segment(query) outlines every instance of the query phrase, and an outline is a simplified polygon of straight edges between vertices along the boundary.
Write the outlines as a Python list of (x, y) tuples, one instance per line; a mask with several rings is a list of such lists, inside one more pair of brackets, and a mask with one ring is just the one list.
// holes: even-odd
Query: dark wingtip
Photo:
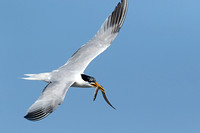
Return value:
[(119, 31), (123, 24), (127, 11), (128, 4), (128, 0), (121, 0), (121, 2), (119, 2), (110, 16), (109, 16), (111, 20), (110, 21), (110, 26), (112, 26), (116, 25), (116, 27), (113, 31), (113, 33), (119, 32)]
[(31, 121), (38, 121), (44, 118), (50, 114), (48, 113), (42, 113), (42, 114), (38, 116), (34, 116), (34, 115), (28, 113), (25, 117), (24, 115), (24, 118)]
[(27, 119), (27, 115), (26, 115), (23, 117)]
[(53, 107), (48, 107), (50, 108), (45, 109), (47, 110), (43, 109), (38, 110), (31, 112), (27, 112), (29, 113), (25, 116), (23, 117), (26, 119), (32, 121), (38, 121), (46, 117), (53, 111), (52, 108)]

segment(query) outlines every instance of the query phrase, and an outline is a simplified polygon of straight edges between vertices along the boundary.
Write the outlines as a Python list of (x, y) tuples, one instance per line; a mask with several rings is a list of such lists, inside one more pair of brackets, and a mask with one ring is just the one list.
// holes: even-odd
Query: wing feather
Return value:
[(92, 39), (87, 43), (78, 49), (67, 62), (66, 64), (59, 68), (59, 70), (61, 70), (65, 71), (70, 69), (71, 70), (83, 72), (91, 61), (109, 47), (112, 42), (116, 37), (121, 28), (125, 18), (127, 12), (128, 0), (121, 0), (116, 7), (112, 13), (105, 21), (101, 27)]
[(26, 116), (23, 117), (25, 118), (32, 121), (37, 121), (42, 119), (49, 115), (51, 113), (61, 104), (65, 97), (66, 93), (68, 89), (73, 83), (74, 82), (51, 82), (45, 87), (41, 95), (35, 103), (29, 108)]

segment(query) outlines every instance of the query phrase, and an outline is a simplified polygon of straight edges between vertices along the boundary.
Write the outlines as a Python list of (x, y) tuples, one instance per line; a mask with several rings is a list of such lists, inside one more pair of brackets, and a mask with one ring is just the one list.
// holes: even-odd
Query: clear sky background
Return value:
[(23, 118), (28, 108), (40, 95), (46, 83), (41, 81), (27, 81), (19, 79), (26, 73), (35, 73), (48, 72), (58, 68), (65, 63), (72, 54), (82, 45), (92, 38), (101, 25), (120, 0), (75, 0), (71, 1), (67, 0), (0, 0), (0, 95), (0, 103), (1, 107), (0, 112), (0, 133), (40, 133), (44, 132), (53, 133), (59, 133), (63, 132), (68, 133), (200, 133), (200, 13), (200, 0), (130, 0), (127, 16), (124, 24), (118, 36), (111, 46), (91, 63), (84, 73), (95, 77), (100, 84), (105, 87), (109, 101), (118, 109), (116, 111), (107, 105), (100, 92), (95, 102), (92, 101), (93, 97), (94, 89), (70, 88), (62, 105), (48, 117), (38, 122), (32, 122)]

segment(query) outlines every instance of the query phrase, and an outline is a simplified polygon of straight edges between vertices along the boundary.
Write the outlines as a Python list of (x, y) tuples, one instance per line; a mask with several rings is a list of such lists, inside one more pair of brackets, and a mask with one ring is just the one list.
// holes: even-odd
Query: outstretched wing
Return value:
[(59, 68), (59, 70), (63, 70), (64, 71), (68, 69), (72, 70), (77, 71), (83, 72), (91, 61), (97, 56), (109, 47), (112, 42), (116, 37), (121, 28), (125, 18), (127, 12), (128, 0), (121, 0), (116, 7), (112, 13), (105, 21), (99, 30), (93, 38), (87, 43), (78, 49), (67, 62), (66, 64)]
[(32, 121), (36, 121), (40, 120), (44, 118), (54, 111), (58, 106), (59, 105), (61, 104), (65, 97), (66, 93), (69, 88), (69, 87), (74, 83), (70, 81), (68, 82), (50, 82), (44, 89), (41, 95), (35, 103), (29, 108), (26, 116), (23, 116), (27, 119)]

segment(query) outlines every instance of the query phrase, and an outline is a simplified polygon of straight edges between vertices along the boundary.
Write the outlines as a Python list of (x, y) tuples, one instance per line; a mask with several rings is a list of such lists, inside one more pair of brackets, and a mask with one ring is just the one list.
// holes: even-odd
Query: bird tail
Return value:
[(51, 77), (51, 74), (49, 73), (41, 73), (37, 74), (23, 74), (28, 77), (24, 77), (21, 79), (30, 80), (41, 80), (47, 82), (49, 82)]

